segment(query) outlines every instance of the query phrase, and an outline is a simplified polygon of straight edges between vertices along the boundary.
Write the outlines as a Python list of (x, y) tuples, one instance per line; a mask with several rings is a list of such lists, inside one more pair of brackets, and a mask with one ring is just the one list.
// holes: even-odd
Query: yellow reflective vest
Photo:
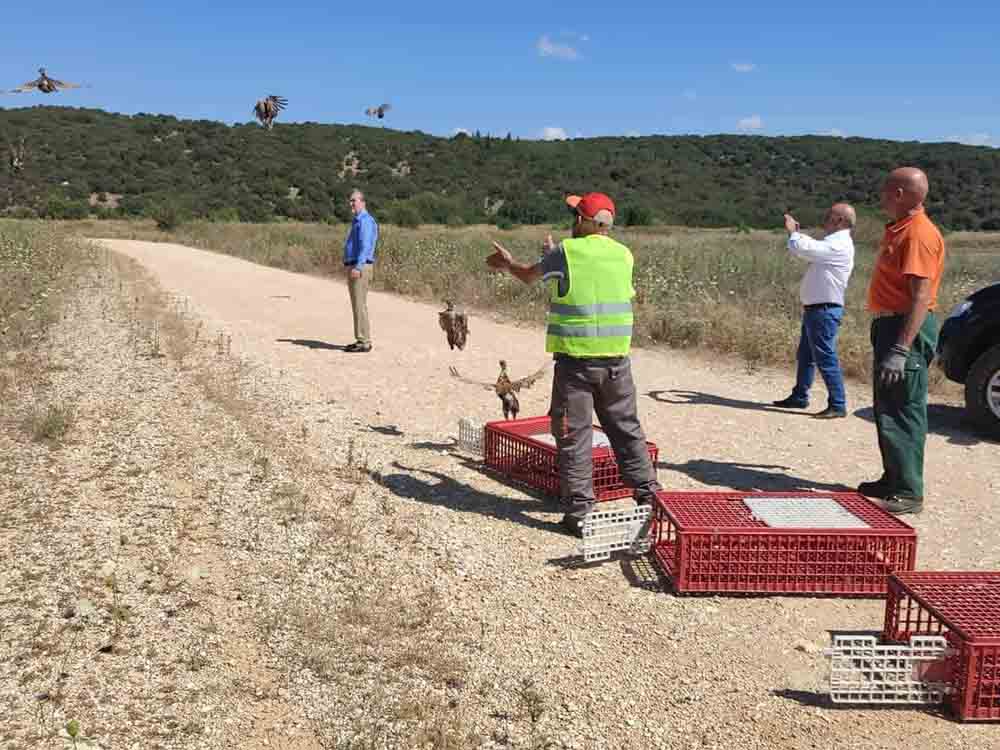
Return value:
[(551, 282), (549, 311), (547, 321), (546, 351), (584, 358), (622, 356), (629, 354), (633, 324), (632, 299), (635, 293), (632, 284), (633, 256), (627, 247), (605, 235), (595, 234), (584, 237), (564, 240), (562, 244), (566, 258), (569, 286), (565, 296), (559, 296), (558, 280)]

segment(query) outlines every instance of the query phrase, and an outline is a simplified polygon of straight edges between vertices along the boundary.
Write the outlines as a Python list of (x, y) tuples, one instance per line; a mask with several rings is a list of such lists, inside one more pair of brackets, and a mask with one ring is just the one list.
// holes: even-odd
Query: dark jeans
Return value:
[(637, 497), (647, 497), (660, 489), (648, 452), (645, 437), (637, 415), (635, 387), (628, 358), (576, 360), (565, 357), (556, 358), (550, 410), (553, 434), (556, 440), (562, 498), (572, 504), (570, 514), (581, 519), (592, 510), (594, 502), (592, 447), (594, 413), (612, 445), (623, 482), (634, 489)]
[(924, 493), (923, 469), (927, 427), (927, 403), (928, 369), (933, 359), (938, 333), (936, 315), (929, 313), (912, 345), (906, 364), (904, 380), (888, 388), (882, 387), (879, 382), (878, 366), (888, 350), (896, 343), (904, 320), (903, 315), (873, 319), (871, 330), (871, 340), (874, 355), (873, 372), (874, 411), (879, 445), (883, 464), (882, 483), (888, 487), (891, 494), (901, 498), (922, 498)]
[(807, 402), (809, 391), (814, 381), (815, 369), (819, 370), (828, 391), (828, 407), (842, 411), (846, 409), (846, 398), (843, 378), (837, 354), (837, 337), (843, 314), (843, 307), (838, 305), (804, 308), (797, 357), (797, 371), (796, 384), (792, 393), (792, 398)]

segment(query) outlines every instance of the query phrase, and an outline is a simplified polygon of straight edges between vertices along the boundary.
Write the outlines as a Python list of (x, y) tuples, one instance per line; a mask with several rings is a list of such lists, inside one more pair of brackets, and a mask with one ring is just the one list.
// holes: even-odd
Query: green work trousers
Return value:
[(903, 381), (888, 387), (882, 386), (879, 381), (879, 364), (897, 340), (905, 318), (901, 315), (873, 319), (871, 327), (871, 341), (874, 355), (873, 370), (874, 413), (883, 467), (882, 483), (888, 487), (892, 495), (901, 498), (924, 498), (923, 471), (927, 426), (928, 369), (934, 356), (938, 332), (937, 318), (933, 313), (929, 313), (911, 346)]

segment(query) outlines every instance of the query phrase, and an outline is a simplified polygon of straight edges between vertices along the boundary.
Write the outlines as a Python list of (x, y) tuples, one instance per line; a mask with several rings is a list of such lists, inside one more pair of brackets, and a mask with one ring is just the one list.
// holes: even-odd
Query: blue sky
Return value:
[(91, 84), (91, 88), (44, 96), (37, 93), (0, 97), (0, 107), (42, 103), (92, 107), (127, 113), (152, 112), (233, 122), (250, 120), (253, 101), (271, 92), (286, 96), (291, 104), (278, 121), (365, 123), (364, 107), (387, 101), (393, 104), (387, 126), (451, 136), (458, 128), (526, 138), (699, 133), (828, 134), (1000, 145), (1000, 57), (993, 42), (1000, 23), (1000, 4), (927, 0), (839, 3), (836, 7), (802, 2), (713, 2), (611, 3), (586, 0), (565, 4), (511, 0), (505, 3), (435, 2), (273, 2), (71, 3), (50, 1), (43, 12), (24, 2), (5, 10), (0, 72), (5, 90), (30, 79), (43, 64), (54, 77)]

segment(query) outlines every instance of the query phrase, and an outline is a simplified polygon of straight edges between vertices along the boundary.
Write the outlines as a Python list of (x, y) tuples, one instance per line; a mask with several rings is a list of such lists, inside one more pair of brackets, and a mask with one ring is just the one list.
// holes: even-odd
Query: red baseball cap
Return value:
[(567, 196), (565, 201), (568, 206), (584, 217), (590, 219), (594, 219), (600, 211), (608, 211), (613, 218), (616, 212), (614, 203), (607, 195), (597, 192), (591, 192), (582, 196), (572, 195)]

